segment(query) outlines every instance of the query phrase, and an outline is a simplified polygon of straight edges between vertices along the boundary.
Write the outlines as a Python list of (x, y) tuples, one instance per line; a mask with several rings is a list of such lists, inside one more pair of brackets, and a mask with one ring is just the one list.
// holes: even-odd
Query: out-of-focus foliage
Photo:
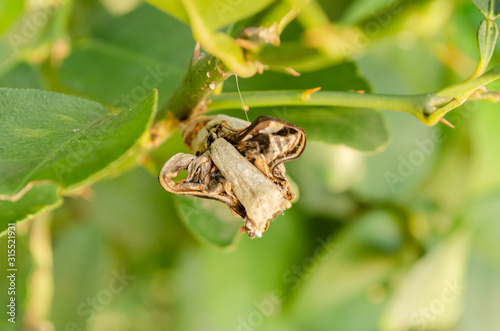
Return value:
[[(500, 302), (500, 171), (499, 107), (493, 103), (466, 103), (446, 116), (456, 129), (443, 126), (427, 127), (408, 114), (384, 111), (371, 113), (377, 120), (352, 124), (361, 136), (386, 125), (391, 135), (357, 141), (338, 140), (339, 132), (335, 131), (328, 142), (340, 144), (309, 143), (302, 157), (287, 164), (287, 172), (300, 189), (300, 197), (290, 209), (276, 219), (261, 239), (252, 240), (237, 232), (240, 219), (228, 217), (226, 209), (168, 194), (158, 185), (155, 172), (170, 156), (186, 150), (178, 132), (149, 155), (140, 155), (142, 166), (67, 194), (61, 207), (18, 224), (16, 233), (17, 291), (17, 323), (13, 326), (2, 312), (0, 330), (20, 330), (46, 326), (61, 330), (333, 330), (345, 331), (397, 330), (499, 330), (498, 306)], [(173, 1), (170, 10), (174, 18), (148, 4), (129, 1), (55, 1), (63, 4), (52, 8), (48, 0), (40, 8), (26, 2), (4, 0), (0, 5), (0, 88), (35, 88), (69, 94), (124, 108), (138, 103), (153, 87), (158, 89), (160, 106), (170, 97), (186, 72), (194, 44), (182, 3), (195, 4), (202, 1)], [(420, 1), (320, 1), (326, 17), (349, 27), (355, 26), (370, 37), (340, 63), (325, 49), (299, 48), (315, 61), (301, 78), (272, 72), (239, 81), (241, 91), (317, 87), (332, 90), (361, 90), (394, 94), (410, 94), (434, 91), (467, 78), (474, 72), (479, 55), (476, 35), (484, 15), (476, 9), (499, 2), (454, 0)], [(44, 206), (59, 205), (56, 188), (49, 185), (31, 189), (42, 190), (26, 215), (9, 206), (10, 201), (0, 201), (0, 222), (34, 213)], [(49, 12), (47, 21), (13, 53), (9, 43), (9, 31), (22, 31), (24, 19), (38, 11)], [(250, 119), (264, 113), (292, 121), (301, 117), (321, 117), (323, 113), (288, 107), (249, 110)], [(309, 19), (301, 16), (284, 30), (281, 43), (286, 47), (308, 42), (302, 32)], [(384, 151), (364, 153), (354, 144), (386, 145)], [(5, 269), (7, 239), (0, 237), (0, 266)], [(232, 20), (206, 22), (212, 34)], [(260, 11), (270, 1), (256, 1), (248, 16)], [(493, 51), (491, 63), (500, 63), (499, 45)], [(225, 82), (223, 91), (235, 91), (233, 78)], [(203, 228), (203, 219), (226, 230)], [(8, 287), (7, 278), (0, 277), (0, 289), (4, 294)], [(214, 6), (233, 5), (239, 1), (212, 1)], [(0, 165), (3, 153), (9, 141), (0, 141)], [(0, 306), (6, 307), (8, 295), (1, 295)], [(244, 118), (242, 109), (229, 113)], [(500, 86), (497, 82), (488, 87), (496, 91)], [(29, 191), (17, 204), (34, 193)], [(248, 17), (243, 12), (234, 18)]]

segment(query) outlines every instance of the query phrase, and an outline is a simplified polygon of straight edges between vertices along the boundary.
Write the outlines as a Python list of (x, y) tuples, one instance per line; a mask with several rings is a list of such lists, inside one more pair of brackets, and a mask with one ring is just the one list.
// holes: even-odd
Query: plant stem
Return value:
[(212, 56), (200, 53), (198, 44), (194, 51), (189, 69), (181, 84), (168, 101), (158, 112), (153, 125), (150, 130), (152, 141), (152, 146), (158, 146), (170, 137), (173, 128), (177, 126), (178, 121), (184, 120), (202, 110), (206, 97), (213, 92), (216, 86), (232, 75), (222, 61)]
[(471, 93), (484, 86), (500, 78), (500, 65), (498, 65), (493, 68), (481, 76), (473, 80), (469, 80), (462, 83), (457, 84), (444, 89), (436, 93), (436, 95), (444, 97), (455, 97)]
[(476, 91), (488, 84), (500, 78), (500, 64), (474, 80), (469, 80), (462, 83), (451, 86), (435, 94), (442, 97), (453, 97), (452, 101), (442, 107), (441, 107), (431, 114), (427, 120), (429, 125), (435, 125), (448, 112), (460, 106), (470, 98), (474, 93)]
[[(302, 90), (285, 90), (281, 91), (270, 91), (248, 92), (241, 93), (246, 106), (253, 107), (266, 107), (291, 105), (331, 106), (355, 107), (392, 110), (405, 112), (413, 115), (425, 123), (426, 116), (432, 111), (432, 107), (438, 104), (449, 102), (450, 98), (437, 97), (433, 94), (409, 95), (397, 95), (367, 94), (352, 92), (322, 91), (310, 94)], [(207, 111), (211, 111), (227, 109), (240, 109), (241, 105), (238, 93), (225, 93), (223, 94), (210, 96), (207, 103)]]
[(218, 59), (212, 56), (207, 56), (197, 60), (195, 55), (187, 74), (181, 84), (174, 93), (170, 100), (166, 103), (164, 107), (160, 109), (156, 117), (157, 121), (166, 119), (168, 113), (180, 120), (187, 119), (213, 89), (220, 83), (231, 75), (223, 63)]

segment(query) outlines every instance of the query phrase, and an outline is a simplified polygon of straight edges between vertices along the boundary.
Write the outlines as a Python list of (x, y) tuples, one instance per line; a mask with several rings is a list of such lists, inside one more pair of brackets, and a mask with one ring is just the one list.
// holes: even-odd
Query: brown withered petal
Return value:
[[(261, 116), (251, 123), (243, 120), (223, 115), (203, 116), (180, 123), (180, 129), (185, 143), (195, 155), (179, 153), (171, 158), (163, 167), (159, 175), (160, 184), (169, 192), (217, 200), (226, 203), (234, 214), (244, 219), (242, 229), (252, 238), (259, 237), (267, 230), (270, 220), (290, 207), (294, 194), (285, 176), (286, 169), (282, 163), (300, 157), (306, 145), (306, 136), (304, 130), (292, 124), (273, 117)], [(174, 180), (180, 170), (188, 170), (188, 176), (176, 184)]]

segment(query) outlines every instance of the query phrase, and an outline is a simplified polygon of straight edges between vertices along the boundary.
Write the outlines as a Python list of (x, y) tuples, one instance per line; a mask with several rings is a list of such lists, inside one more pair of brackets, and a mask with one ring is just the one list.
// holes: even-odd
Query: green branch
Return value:
[[(391, 110), (405, 112), (413, 115), (423, 122), (426, 122), (426, 118), (433, 110), (436, 105), (446, 103), (452, 100), (450, 97), (440, 97), (433, 94), (411, 95), (397, 95), (367, 94), (352, 92), (320, 91), (309, 95), (307, 91), (301, 90), (286, 90), (284, 91), (273, 91), (243, 92), (242, 96), (246, 106), (253, 107), (292, 106), (333, 106), (354, 107)], [(225, 93), (220, 95), (213, 95), (209, 97), (207, 104), (207, 111), (211, 111), (229, 109), (237, 109), (241, 108), (241, 102), (238, 93)]]
[[(320, 91), (312, 94), (306, 90), (259, 91), (253, 92), (243, 92), (242, 96), (246, 106), (251, 107), (296, 106), (336, 106), (394, 110), (408, 113), (415, 116), (423, 123), (427, 125), (436, 125), (446, 113), (462, 104), (468, 100), (480, 100), (494, 102), (499, 102), (499, 93), (486, 93), (481, 90), (484, 86), (500, 78), (500, 66), (496, 66), (478, 78), (451, 86), (436, 93), (415, 95), (399, 95), (367, 94), (352, 92)], [(241, 109), (241, 102), (238, 93), (225, 93), (220, 95), (213, 95), (208, 97), (207, 106), (207, 111), (231, 109)], [(477, 95), (476, 91), (482, 92)]]
[(207, 55), (198, 59), (199, 54), (195, 54), (190, 67), (183, 81), (166, 104), (158, 112), (156, 119), (158, 121), (167, 119), (168, 112), (174, 117), (180, 120), (187, 119), (197, 108), (200, 104), (213, 90), (216, 86), (231, 75), (226, 66), (218, 59), (212, 56)]
[(490, 83), (500, 78), (500, 65), (498, 65), (493, 68), (479, 77), (473, 80), (469, 80), (462, 83), (456, 84), (440, 91), (435, 94), (443, 97), (452, 97), (456, 98), (460, 96), (468, 93), (472, 93), (477, 90)]
[[(448, 112), (460, 106), (468, 100), (474, 97), (475, 91), (480, 91), (486, 85), (500, 78), (500, 64), (474, 80), (469, 80), (459, 84), (453, 85), (435, 94), (442, 97), (453, 97), (452, 101), (438, 109), (429, 116), (428, 121), (428, 125), (435, 125)], [(495, 98), (491, 99), (486, 98), (482, 100), (497, 102)]]

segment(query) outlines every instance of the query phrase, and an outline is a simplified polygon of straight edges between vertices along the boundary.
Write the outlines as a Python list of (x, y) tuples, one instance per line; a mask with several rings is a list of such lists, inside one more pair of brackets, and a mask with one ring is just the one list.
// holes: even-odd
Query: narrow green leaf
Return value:
[(0, 200), (0, 234), (8, 228), (8, 223), (12, 223), (26, 219), (31, 216), (35, 215), (37, 213), (55, 208), (61, 204), (62, 200), (58, 193), (59, 188), (55, 185), (50, 184), (46, 185), (37, 185), (32, 188), (18, 200), (14, 202), (15, 201)]
[(495, 49), (495, 45), (498, 37), (498, 28), (496, 22), (484, 19), (481, 23), (478, 30), (478, 35), (477, 35), (480, 53), (480, 61), (485, 68), (488, 64), (492, 56)]
[(232, 215), (227, 207), (223, 204), (219, 202), (203, 199), (186, 196), (178, 195), (175, 203), (178, 214), (187, 227), (200, 241), (211, 244), (220, 248), (228, 248), (232, 246), (241, 235), (238, 237), (241, 220)]
[(32, 181), (48, 180), (59, 184), (64, 188), (83, 182), (112, 165), (117, 165), (122, 157), (127, 158), (126, 154), (148, 130), (156, 111), (157, 94), (156, 90), (131, 108), (115, 114), (96, 102), (61, 94), (36, 90), (6, 89), (0, 87), (0, 194), (9, 195), (15, 194)]
[(491, 20), (495, 20), (496, 18), (500, 16), (500, 1), (498, 0), (471, 0), (478, 9), (483, 13), (485, 17)]

